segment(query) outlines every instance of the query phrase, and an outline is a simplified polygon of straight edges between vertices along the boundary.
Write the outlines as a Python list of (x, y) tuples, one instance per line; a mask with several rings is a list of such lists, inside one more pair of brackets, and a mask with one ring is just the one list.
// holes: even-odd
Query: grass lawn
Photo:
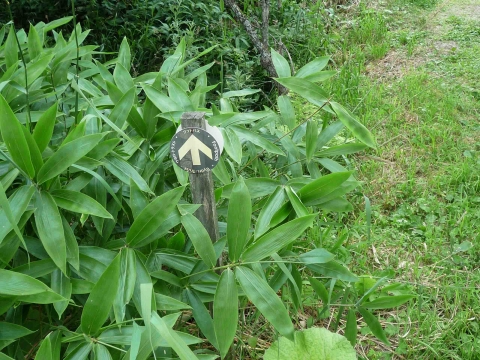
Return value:
[[(354, 253), (350, 267), (355, 274), (367, 273), (377, 278), (390, 271), (393, 281), (407, 283), (418, 295), (418, 300), (395, 310), (379, 314), (393, 346), (389, 347), (376, 341), (365, 330), (356, 350), (366, 359), (480, 359), (480, 55), (480, 0), (448, 0), (434, 4), (423, 1), (396, 1), (367, 3), (348, 29), (337, 59), (346, 61), (332, 90), (356, 112), (365, 125), (374, 132), (379, 145), (377, 153), (372, 151), (356, 157), (351, 166), (357, 170), (363, 183), (363, 194), (370, 200), (371, 210), (365, 213), (363, 203), (359, 201), (349, 238), (349, 250)], [(371, 214), (370, 233), (366, 228), (366, 216)]]

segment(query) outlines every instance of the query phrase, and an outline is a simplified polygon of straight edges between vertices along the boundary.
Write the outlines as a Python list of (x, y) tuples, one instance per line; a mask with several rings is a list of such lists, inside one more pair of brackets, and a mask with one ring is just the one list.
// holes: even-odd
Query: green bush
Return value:
[[(269, 108), (255, 112), (238, 112), (241, 102), (258, 91), (250, 89), (224, 92), (206, 108), (206, 95), (217, 87), (208, 84), (206, 72), (214, 63), (195, 68), (198, 57), (186, 58), (187, 48), (183, 39), (173, 54), (164, 61), (159, 71), (131, 77), (132, 54), (127, 41), (123, 40), (117, 57), (102, 64), (96, 47), (84, 44), (89, 31), (83, 31), (79, 24), (69, 36), (53, 31), (71, 20), (67, 18), (31, 26), (28, 34), (5, 25), (0, 31), (0, 244), (0, 348), (3, 358), (84, 359), (91, 353), (100, 359), (149, 359), (153, 351), (159, 356), (211, 359), (226, 355), (236, 335), (240, 306), (249, 300), (281, 335), (293, 340), (294, 328), (289, 314), (277, 293), (283, 287), (297, 309), (302, 306), (302, 271), (332, 279), (331, 286), (348, 287), (359, 279), (326, 249), (293, 245), (329, 211), (348, 211), (353, 208), (344, 196), (359, 184), (335, 158), (375, 145), (372, 134), (337, 102), (333, 102), (317, 83), (330, 75), (323, 70), (329, 58), (317, 58), (292, 76), (286, 60), (272, 50), (280, 83), (316, 106), (315, 112), (323, 112), (336, 119), (331, 123), (314, 120), (306, 114), (296, 114), (287, 96), (278, 97), (279, 113)], [(210, 124), (219, 127), (225, 140), (225, 152), (214, 172), (221, 239), (213, 244), (200, 222), (192, 215), (200, 205), (190, 203), (187, 174), (173, 164), (168, 155), (170, 141), (184, 111), (204, 111)], [(362, 298), (355, 304), (376, 335), (387, 341), (377, 320), (366, 308), (382, 308), (407, 301), (411, 295), (386, 296), (370, 301), (380, 283), (351, 290)], [(327, 145), (344, 127), (360, 141), (331, 146)], [(310, 277), (310, 283), (328, 308), (324, 282)], [(350, 341), (354, 342), (356, 331), (355, 312), (349, 311)], [(51, 31), (55, 40), (51, 47), (45, 42)], [(193, 329), (185, 324), (186, 316), (193, 316)], [(219, 269), (216, 264), (223, 252), (224, 262)], [(213, 301), (213, 319), (206, 307)], [(203, 337), (212, 345), (207, 351)]]

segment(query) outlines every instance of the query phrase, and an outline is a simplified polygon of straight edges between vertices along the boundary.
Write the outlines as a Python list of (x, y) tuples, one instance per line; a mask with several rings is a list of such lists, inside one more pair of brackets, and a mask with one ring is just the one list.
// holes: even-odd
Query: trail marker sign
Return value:
[(184, 170), (190, 173), (201, 173), (209, 171), (215, 167), (220, 159), (221, 152), (221, 148), (217, 140), (212, 133), (199, 127), (186, 127), (177, 132), (171, 140), (170, 151), (173, 161)]

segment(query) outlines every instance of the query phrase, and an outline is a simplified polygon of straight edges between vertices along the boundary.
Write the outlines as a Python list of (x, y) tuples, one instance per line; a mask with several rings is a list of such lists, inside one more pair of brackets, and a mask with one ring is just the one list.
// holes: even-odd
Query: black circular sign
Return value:
[(170, 147), (170, 151), (173, 161), (181, 168), (191, 173), (200, 173), (209, 171), (215, 167), (220, 158), (220, 149), (218, 144), (213, 135), (202, 129), (195, 127), (189, 127), (181, 130), (175, 134), (171, 141)]

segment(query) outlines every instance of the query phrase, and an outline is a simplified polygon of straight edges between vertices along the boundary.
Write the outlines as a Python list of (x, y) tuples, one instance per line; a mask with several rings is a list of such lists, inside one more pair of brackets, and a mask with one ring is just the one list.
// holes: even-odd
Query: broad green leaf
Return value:
[(33, 137), (29, 131), (22, 125), (22, 130), (29, 149), (29, 151), (31, 158), (32, 163), (36, 174), (37, 174), (40, 169), (43, 165), (44, 164), (43, 160), (42, 155)]
[[(113, 151), (113, 150), (118, 144), (121, 140), (122, 139), (117, 138), (111, 138), (113, 139), (104, 140), (95, 146), (95, 148), (90, 151), (86, 156), (86, 157), (91, 158), (96, 160), (100, 160), (102, 159)], [(83, 174), (81, 175), (89, 177), (88, 174)]]
[(301, 235), (302, 235), (307, 228), (311, 226), (317, 214), (313, 214), (295, 219), (274, 229), (260, 237), (257, 241), (248, 247), (243, 253), (241, 257), (242, 261), (247, 262), (253, 262), (261, 260), (277, 252), (297, 239)]
[(255, 133), (247, 129), (236, 126), (231, 127), (235, 132), (236, 134), (241, 140), (248, 141), (258, 146), (267, 152), (275, 154), (285, 156), (282, 150), (271, 142), (262, 136)]
[(228, 352), (230, 347), (233, 342), (236, 332), (238, 320), (238, 298), (236, 281), (234, 274), (230, 269), (223, 270), (223, 272), (218, 283), (213, 305), (214, 313), (213, 323), (217, 340), (217, 344), (222, 358), (224, 358)]
[(255, 240), (269, 230), (271, 221), (276, 212), (280, 209), (286, 199), (285, 191), (283, 187), (279, 186), (275, 190), (270, 196), (265, 204), (262, 208), (259, 214), (256, 222), (255, 233)]
[(124, 248), (121, 252), (119, 285), (115, 300), (114, 299), (113, 307), (115, 318), (117, 323), (121, 323), (124, 319), (125, 315), (125, 307), (131, 300), (135, 288), (136, 274), (136, 258), (135, 251), (130, 248)]
[(290, 77), (291, 75), (291, 70), (288, 61), (280, 54), (272, 48), (271, 49), (271, 55), (274, 67), (279, 78), (283, 78)]
[(251, 95), (260, 92), (260, 90), (258, 89), (241, 89), (243, 90), (238, 90), (230, 91), (226, 92), (221, 95), (222, 98), (241, 97)]
[(331, 78), (337, 74), (339, 73), (335, 70), (332, 70), (328, 71), (320, 71), (312, 74), (304, 78), (307, 80), (311, 82), (320, 82), (325, 81)]
[(199, 220), (191, 214), (187, 213), (188, 214), (183, 215), (181, 220), (184, 227), (194, 247), (198, 254), (209, 268), (215, 267), (216, 262), (216, 258), (215, 251), (213, 246), (212, 241), (207, 231)]
[(151, 332), (151, 316), (148, 315), (151, 314), (152, 310), (153, 283), (145, 283), (140, 285), (141, 308), (141, 315), (144, 320), (145, 326), (148, 332)]
[(29, 86), (42, 75), (49, 65), (51, 60), (52, 60), (53, 54), (47, 53), (43, 53), (40, 57), (36, 59), (36, 61), (28, 63), (27, 66), (27, 79), (29, 84), (25, 85), (24, 69), (19, 69), (14, 75), (13, 79), (23, 86)]
[(292, 274), (294, 270), (294, 265), (290, 266), (291, 272), (289, 269), (284, 263), (284, 259), (274, 252), (271, 257), (276, 263), (278, 267), (284, 274), (290, 282), (290, 284), (293, 288), (293, 292), (291, 294), (293, 303), (296, 309), (302, 309), (301, 298), (301, 290), (298, 285), (297, 282)]
[(322, 248), (318, 248), (308, 252), (300, 254), (299, 256), (299, 260), (303, 262), (305, 264), (313, 264), (326, 263), (334, 259), (334, 255), (328, 251)]
[(191, 111), (195, 110), (187, 94), (186, 93), (178, 83), (173, 79), (169, 77), (168, 80), (168, 88), (169, 96), (170, 98), (175, 100), (175, 101), (180, 107), (182, 111)]
[(103, 163), (104, 161), (105, 166), (110, 172), (127, 185), (129, 185), (132, 179), (143, 192), (153, 193), (146, 182), (138, 172), (136, 171), (134, 167), (117, 155), (111, 154), (104, 158)]
[(317, 122), (314, 120), (310, 120), (307, 122), (306, 135), (306, 158), (307, 162), (311, 161), (312, 158), (315, 152), (317, 145), (318, 131)]
[(77, 241), (73, 231), (66, 219), (62, 215), (62, 223), (65, 235), (66, 249), (67, 262), (72, 265), (74, 269), (78, 270), (80, 265), (79, 262), (79, 249)]
[(49, 193), (45, 191), (41, 192), (37, 190), (35, 197), (35, 205), (36, 209), (34, 215), (37, 229), (39, 237), (46, 251), (58, 267), (66, 274), (66, 242), (61, 217), (55, 201)]
[(342, 265), (335, 261), (331, 261), (321, 264), (322, 263), (312, 264), (307, 264), (307, 267), (311, 270), (319, 274), (326, 275), (324, 276), (330, 277), (344, 281), (350, 282), (354, 282), (358, 281), (358, 278)]
[(17, 168), (13, 168), (13, 169), (3, 176), (0, 180), (4, 188), (9, 188), (10, 186), (13, 182), (18, 176), (20, 172)]
[(163, 318), (160, 317), (156, 312), (152, 312), (151, 317), (151, 322), (152, 324), (168, 343), (170, 347), (172, 347), (181, 360), (196, 360), (198, 359), (195, 355), (177, 333), (168, 326), (167, 325)]
[(327, 56), (323, 56), (325, 57), (320, 57), (316, 58), (310, 62), (305, 65), (296, 72), (295, 77), (302, 78), (306, 78), (313, 75), (314, 74), (319, 72), (324, 69), (327, 65), (331, 57)]
[(108, 94), (113, 103), (113, 104), (117, 104), (123, 96), (124, 95), (122, 92), (116, 85), (109, 81), (105, 81), (106, 86)]
[(329, 103), (329, 96), (322, 88), (315, 84), (307, 80), (296, 77), (289, 77), (285, 78), (279, 78), (275, 80), (295, 93), (309, 101), (311, 103), (319, 107), (323, 107)]
[(89, 196), (79, 192), (68, 190), (56, 190), (51, 193), (53, 198), (58, 206), (67, 210), (70, 211), (82, 214), (88, 214), (100, 217), (105, 218), (113, 219), (112, 215), (101, 205), (95, 200)]
[(69, 142), (61, 147), (48, 159), (40, 170), (37, 177), (38, 181), (40, 184), (60, 174), (73, 164), (84, 156), (95, 147), (104, 136), (105, 133), (101, 134), (97, 134), (87, 135)]
[(320, 150), (344, 128), (344, 126), (342, 122), (340, 120), (329, 125), (323, 129), (322, 130), (319, 135), (317, 139), (317, 143), (316, 148)]
[(0, 322), (0, 341), (3, 340), (14, 340), (21, 337), (26, 336), (33, 333), (35, 331), (32, 331), (24, 327), (17, 324), (10, 323), (1, 321), (3, 322)]
[(390, 344), (380, 323), (377, 318), (377, 317), (367, 310), (365, 308), (359, 307), (358, 310), (361, 314), (363, 318), (363, 319), (374, 335), (385, 344), (389, 346), (390, 346)]
[(350, 202), (343, 198), (338, 197), (340, 198), (335, 198), (318, 204), (318, 207), (324, 210), (339, 212), (349, 212), (353, 210), (353, 206)]
[(65, 360), (87, 360), (90, 353), (93, 347), (93, 342), (82, 342), (74, 348), (64, 359)]
[[(30, 262), (25, 264), (14, 268), (13, 271), (17, 272), (31, 276), (35, 278), (39, 278), (49, 274), (53, 272), (54, 270), (58, 269), (54, 262), (49, 258), (44, 258), (46, 259)], [(55, 289), (54, 290), (55, 292), (59, 292)]]
[(317, 179), (302, 187), (297, 193), (301, 199), (303, 203), (307, 206), (319, 199), (327, 195), (333, 191), (337, 188), (351, 176), (352, 172), (340, 172), (323, 176)]
[(52, 333), (49, 333), (42, 341), (40, 347), (37, 352), (35, 358), (35, 360), (53, 360), (52, 349), (51, 337)]
[(66, 309), (69, 303), (70, 298), (72, 293), (72, 286), (69, 278), (58, 269), (56, 269), (51, 276), (51, 286), (52, 290), (64, 297), (64, 298), (69, 300), (59, 302), (55, 302), (53, 305), (60, 319)]
[(254, 272), (248, 268), (243, 266), (240, 266), (235, 268), (235, 275), (247, 297), (258, 309), (280, 334), (293, 341), (294, 337), (294, 328), (290, 319), (290, 317), (283, 303), (272, 288), (268, 284), (267, 282)]
[(131, 64), (131, 53), (127, 38), (125, 37), (124, 37), (120, 46), (118, 57), (118, 61), (126, 70), (130, 70)]
[(206, 308), (204, 304), (198, 295), (193, 289), (187, 288), (186, 292), (188, 300), (192, 308), (192, 313), (196, 323), (201, 331), (207, 339), (211, 344), (218, 348), (216, 336), (213, 321), (208, 310)]
[(109, 116), (110, 120), (117, 126), (122, 129), (128, 117), (134, 103), (135, 95), (135, 86), (126, 91), (125, 94), (119, 100), (116, 104)]
[(57, 296), (60, 301), (64, 299), (55, 293), (47, 286), (42, 282), (31, 277), (27, 275), (8, 270), (0, 269), (0, 295), (15, 296), (21, 296), (34, 295), (42, 293), (49, 292)]
[(363, 150), (367, 148), (366, 144), (360, 143), (349, 143), (345, 144), (337, 145), (329, 148), (318, 151), (315, 156), (319, 158), (326, 158), (330, 157), (346, 155), (356, 153)]
[(30, 178), (34, 177), (35, 173), (28, 145), (23, 133), (22, 126), (16, 118), (13, 112), (4, 97), (0, 94), (0, 128), (3, 140), (7, 148), (12, 159), (18, 167), (28, 174)]
[(238, 137), (234, 131), (229, 128), (220, 128), (222, 132), (225, 143), (225, 150), (232, 159), (239, 164), (241, 164), (242, 156), (242, 146)]
[(173, 71), (179, 67), (183, 62), (186, 46), (185, 38), (182, 38), (175, 51), (173, 55), (167, 57), (163, 63), (160, 69), (160, 73), (166, 74), (169, 75), (173, 75)]
[(18, 60), (18, 48), (15, 36), (15, 27), (12, 23), (12, 25), (10, 25), (9, 33), (7, 39), (5, 43), (4, 51), (5, 61), (6, 67), (9, 68), (14, 65), (17, 64)]
[[(77, 85), (75, 81), (72, 81), (70, 84), (74, 90), (78, 92), (80, 95), (90, 107), (96, 115), (112, 128), (115, 131), (125, 139), (129, 141), (134, 147), (138, 148), (139, 145), (135, 142), (122, 130), (117, 126), (101, 111), (94, 105), (90, 98), (86, 96), (83, 92)], [(128, 91), (131, 87), (126, 90)]]
[(130, 355), (129, 360), (137, 360), (138, 353), (140, 348), (141, 338), (142, 332), (143, 334), (143, 329), (134, 322), (133, 325), (134, 330), (133, 331), (131, 339), (130, 350)]
[(114, 70), (113, 75), (115, 81), (115, 85), (123, 92), (121, 93), (125, 93), (134, 86), (134, 83), (132, 78), (129, 73), (129, 72), (121, 63), (117, 62), (117, 63)]
[(211, 63), (200, 67), (194, 70), (183, 78), (187, 83), (190, 83), (192, 80), (206, 72), (209, 69), (215, 64), (215, 62), (211, 62)]
[(46, 24), (43, 28), (43, 32), (46, 33), (63, 25), (66, 24), (71, 21), (73, 17), (71, 16), (67, 16), (69, 17), (65, 17), (58, 19), (57, 19)]
[(95, 343), (93, 349), (95, 357), (94, 359), (97, 360), (112, 360), (112, 357), (107, 347), (101, 344), (97, 343)]
[(240, 177), (237, 181), (230, 196), (227, 219), (227, 231), (228, 253), (229, 259), (233, 262), (238, 260), (248, 240), (249, 236), (250, 224), (252, 212), (251, 200), (249, 192), (242, 177)]
[(184, 191), (185, 187), (178, 187), (163, 194), (151, 202), (148, 206), (144, 208), (135, 220), (128, 231), (126, 237), (126, 241), (132, 248), (150, 235), (161, 226), (166, 217), (174, 210)]
[(309, 281), (312, 287), (315, 292), (320, 298), (325, 306), (329, 303), (329, 295), (327, 290), (322, 282), (314, 278), (310, 277), (309, 276)]
[(105, 189), (113, 198), (118, 205), (123, 209), (123, 205), (122, 204), (111, 187), (110, 186), (101, 175), (91, 170), (81, 166), (77, 165), (74, 164), (73, 167), (83, 171), (93, 176)]
[(258, 120), (266, 118), (272, 115), (272, 111), (265, 111), (243, 112), (233, 112), (233, 108), (231, 113), (229, 112), (216, 115), (213, 116), (208, 119), (208, 123), (213, 126), (221, 125), (223, 128), (227, 128), (232, 125), (250, 124)]
[(147, 124), (146, 124), (144, 119), (138, 112), (137, 108), (133, 105), (132, 107), (127, 118), (127, 122), (133, 127), (138, 134), (144, 138), (148, 137), (147, 136)]
[(29, 203), (34, 191), (33, 186), (23, 186), (12, 195), (8, 201), (2, 184), (0, 183), (0, 244), (1, 244), (6, 235), (14, 228), (15, 233), (21, 241), (24, 246), (26, 247), (23, 237), (18, 224)]
[(277, 98), (278, 111), (279, 109), (280, 111), (281, 116), (282, 120), (282, 123), (287, 126), (292, 131), (296, 124), (295, 110), (290, 100), (290, 97), (286, 95), (282, 95)]
[(143, 209), (147, 206), (148, 206), (148, 200), (144, 194), (132, 179), (130, 182), (130, 199), (129, 203), (134, 219), (136, 219)]
[(340, 121), (351, 131), (354, 136), (368, 146), (372, 148), (376, 148), (375, 140), (373, 136), (367, 128), (353, 117), (352, 114), (339, 104), (335, 102), (329, 103), (337, 115)]
[(224, 159), (220, 156), (219, 158), (219, 162), (217, 164), (212, 170), (213, 175), (224, 185), (228, 184), (232, 182), (230, 173), (228, 171), (226, 167)]
[(412, 299), (416, 297), (415, 295), (411, 294), (403, 294), (405, 295), (386, 296), (382, 296), (375, 299), (371, 301), (363, 303), (361, 307), (368, 309), (383, 309), (394, 308), (403, 304)]
[(347, 319), (345, 329), (345, 336), (352, 346), (355, 346), (358, 332), (357, 327), (356, 311), (352, 308), (348, 310)]
[(292, 206), (296, 213), (298, 217), (301, 217), (309, 215), (309, 212), (298, 196), (293, 189), (289, 186), (285, 186), (285, 191)]
[(43, 113), (37, 122), (34, 129), (33, 133), (33, 137), (36, 142), (40, 152), (44, 151), (48, 145), (52, 136), (54, 127), (56, 120), (56, 114), (58, 105), (59, 104), (55, 103)]
[(27, 44), (28, 44), (28, 50), (30, 58), (30, 60), (32, 60), (42, 53), (43, 47), (42, 49), (42, 44), (38, 33), (35, 27), (31, 24), (30, 25)]
[[(251, 198), (254, 199), (265, 196), (269, 195), (280, 185), (280, 181), (269, 178), (251, 178), (244, 181), (250, 193)], [(221, 196), (224, 198), (230, 198), (234, 185), (233, 183), (223, 187)]]
[(83, 120), (79, 123), (71, 126), (69, 132), (67, 136), (62, 143), (61, 146), (63, 146), (74, 140), (78, 139), (85, 135), (85, 133), (87, 121)]
[(95, 335), (107, 319), (113, 304), (119, 286), (120, 268), (120, 263), (121, 255), (118, 254), (101, 276), (92, 290), (84, 306), (81, 317), (81, 327), (83, 332), (88, 335)]
[[(150, 275), (145, 266), (144, 261), (138, 252), (137, 254), (135, 263), (136, 267), (136, 277), (134, 290), (132, 298), (136, 308), (139, 313), (143, 312), (142, 311), (142, 285), (147, 284), (152, 284), (152, 280)], [(156, 304), (151, 304), (152, 307), (155, 311), (156, 307)]]
[(143, 85), (143, 88), (148, 98), (161, 112), (166, 113), (164, 112), (182, 111), (181, 106), (177, 104), (174, 100), (169, 97), (151, 86), (147, 85)]
[[(454, 253), (466, 252), (466, 251), (470, 250), (473, 246), (473, 244), (469, 241), (463, 241), (463, 242), (459, 244), (454, 247)], [(367, 218), (368, 220), (368, 217)]]
[(182, 302), (174, 298), (161, 294), (155, 293), (155, 299), (157, 307), (157, 310), (170, 311), (189, 309), (191, 309), (191, 307), (185, 303)]
[(293, 342), (282, 337), (273, 343), (265, 353), (263, 360), (352, 360), (356, 360), (357, 356), (355, 350), (351, 345), (346, 338), (338, 334), (331, 332), (324, 328), (311, 328), (304, 330), (295, 332), (295, 341)]
[(71, 279), (72, 287), (72, 294), (89, 294), (92, 290), (95, 284), (89, 281), (85, 280), (77, 279), (73, 278)]

